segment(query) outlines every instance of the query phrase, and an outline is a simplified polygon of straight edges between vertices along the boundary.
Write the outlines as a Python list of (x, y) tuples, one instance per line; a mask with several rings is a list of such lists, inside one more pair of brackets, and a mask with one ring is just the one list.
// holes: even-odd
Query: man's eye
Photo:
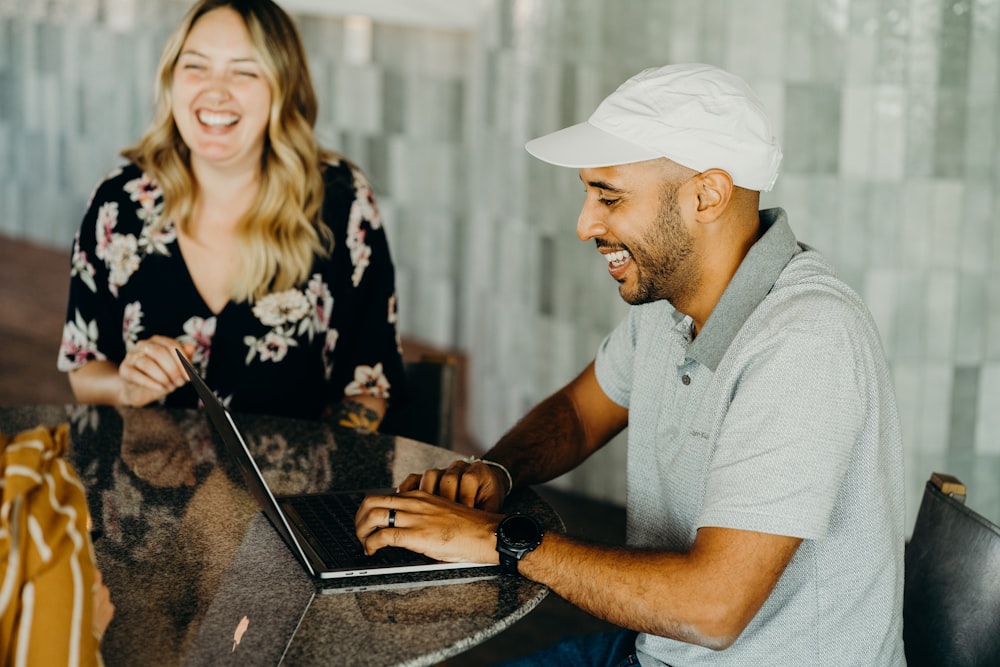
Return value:
[(613, 206), (620, 200), (616, 198), (598, 197), (598, 201), (608, 207)]

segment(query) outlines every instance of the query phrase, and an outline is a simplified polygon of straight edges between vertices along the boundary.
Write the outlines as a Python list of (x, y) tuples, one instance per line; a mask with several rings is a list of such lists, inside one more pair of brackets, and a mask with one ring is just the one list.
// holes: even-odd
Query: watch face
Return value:
[(516, 515), (507, 518), (502, 524), (502, 531), (504, 540), (515, 547), (529, 546), (538, 543), (540, 536), (540, 532), (537, 523), (527, 516)]

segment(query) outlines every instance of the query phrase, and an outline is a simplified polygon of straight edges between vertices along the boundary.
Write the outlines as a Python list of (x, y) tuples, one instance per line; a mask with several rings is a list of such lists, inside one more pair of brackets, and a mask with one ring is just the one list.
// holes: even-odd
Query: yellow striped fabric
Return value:
[(53, 429), (39, 427), (10, 437), (0, 434), (0, 482), (2, 490), (0, 513), (0, 655), (4, 665), (19, 666), (100, 665), (99, 640), (94, 631), (94, 611), (95, 561), (89, 531), (89, 515), (83, 487), (77, 474), (63, 457), (68, 443), (68, 423)]

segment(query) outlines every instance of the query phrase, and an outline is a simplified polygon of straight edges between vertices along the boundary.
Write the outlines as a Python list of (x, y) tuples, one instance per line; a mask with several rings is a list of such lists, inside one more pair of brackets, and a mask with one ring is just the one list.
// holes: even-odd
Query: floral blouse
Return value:
[[(133, 163), (113, 171), (95, 190), (74, 242), (67, 314), (57, 366), (67, 372), (96, 359), (119, 363), (138, 341), (159, 334), (196, 346), (192, 363), (230, 410), (312, 418), (320, 417), (327, 406), (348, 396), (367, 395), (395, 401), (406, 397), (398, 328), (394, 268), (372, 191), (362, 172), (345, 161), (324, 165), (325, 192), (322, 218), (334, 233), (334, 247), (329, 257), (316, 257), (308, 280), (295, 288), (267, 295), (253, 302), (230, 302), (218, 313), (212, 313), (196, 289), (179, 248), (173, 223), (154, 235), (150, 226), (163, 209), (162, 193), (157, 183)], [(168, 407), (194, 407), (199, 404), (194, 388), (187, 384), (160, 401)]]

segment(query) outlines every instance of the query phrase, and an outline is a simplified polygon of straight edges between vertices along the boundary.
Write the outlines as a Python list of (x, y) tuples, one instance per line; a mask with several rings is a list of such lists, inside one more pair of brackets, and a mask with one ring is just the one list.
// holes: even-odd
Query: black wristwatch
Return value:
[(541, 544), (543, 535), (542, 527), (537, 520), (530, 516), (521, 514), (514, 514), (503, 519), (498, 526), (496, 533), (496, 550), (498, 551), (501, 570), (506, 573), (518, 574), (518, 561)]

